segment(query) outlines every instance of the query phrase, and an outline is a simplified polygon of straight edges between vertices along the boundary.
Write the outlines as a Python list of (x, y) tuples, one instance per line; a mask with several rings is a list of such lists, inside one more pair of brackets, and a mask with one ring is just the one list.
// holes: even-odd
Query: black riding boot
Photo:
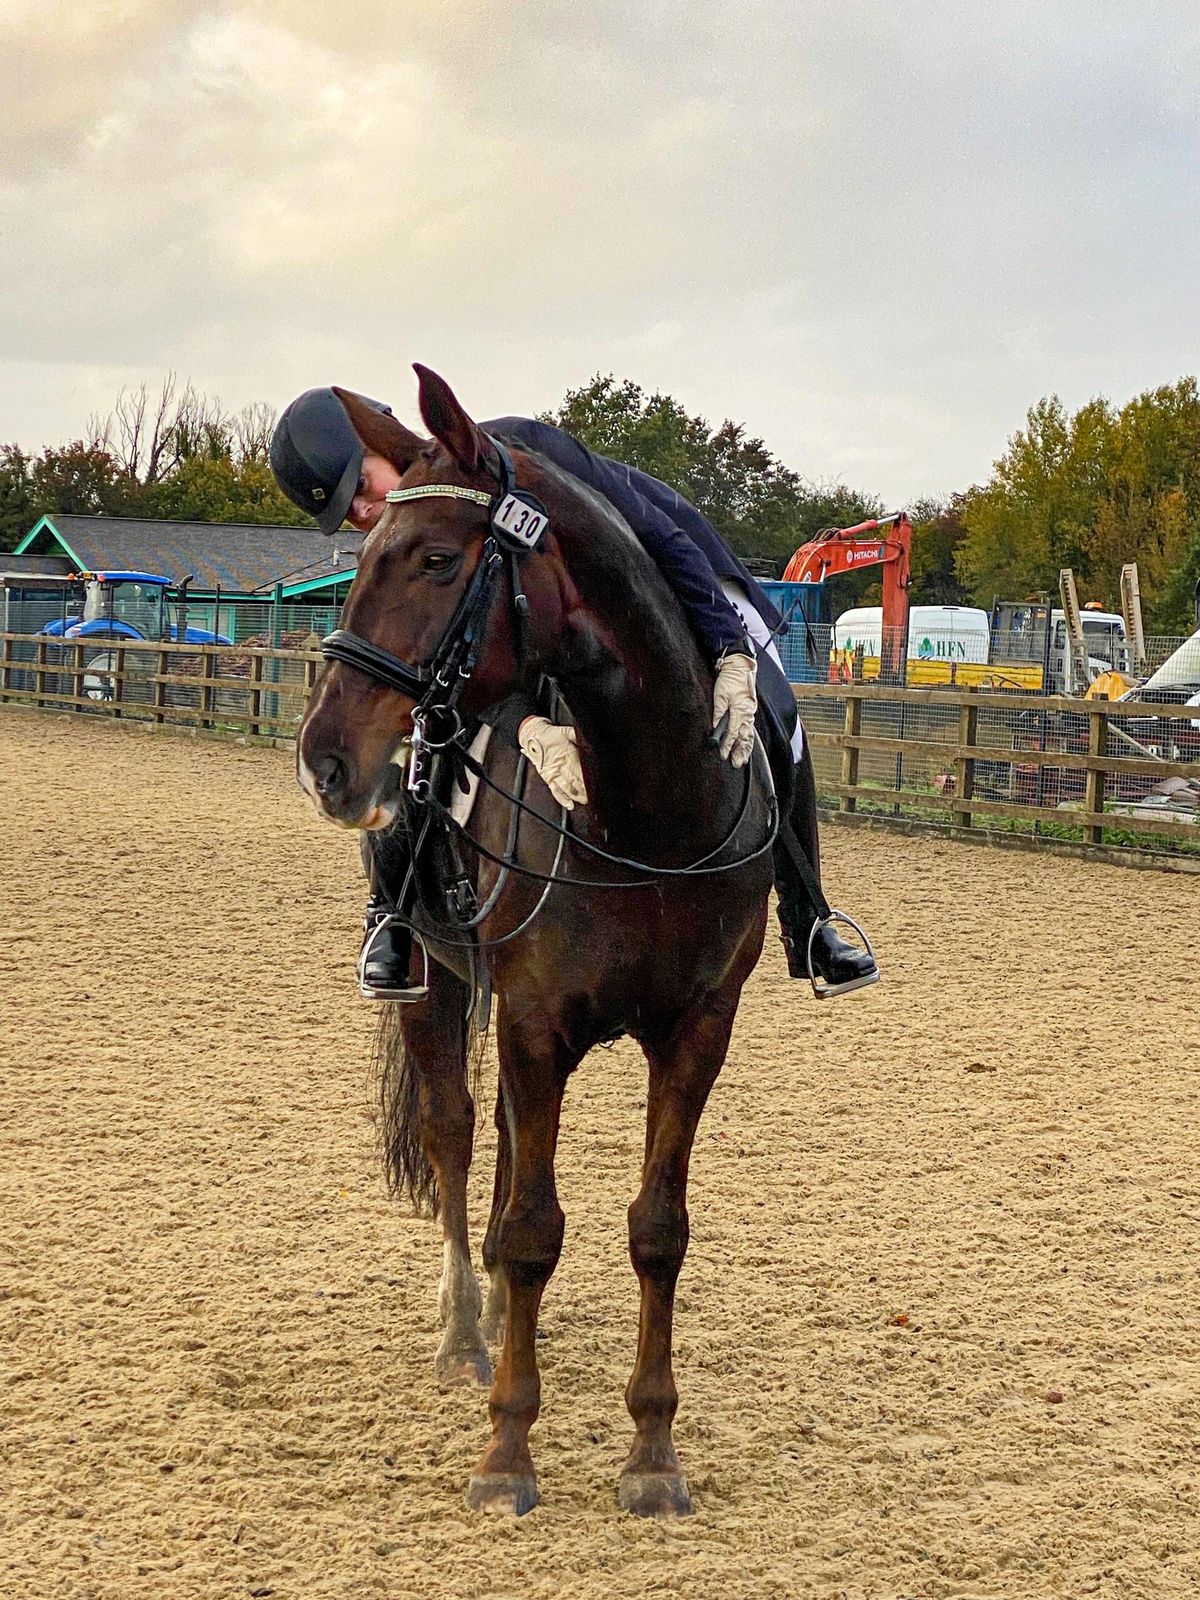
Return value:
[(359, 989), (364, 998), (385, 1001), (419, 1001), (428, 994), (427, 972), (412, 977), (414, 937), (409, 928), (389, 919), (389, 907), (373, 892), (368, 901), (364, 926), (364, 938), (358, 964)]
[[(399, 827), (383, 833), (368, 833), (362, 839), (362, 859), (371, 887), (365, 915), (364, 938), (358, 964), (359, 989), (364, 998), (383, 1001), (419, 1001), (428, 993), (427, 955), (408, 927), (388, 919), (408, 878), (409, 850), (406, 833)], [(414, 944), (417, 944), (418, 972), (413, 976)]]
[[(812, 979), (819, 998), (834, 997), (877, 982), (881, 973), (871, 951), (844, 941), (836, 931), (835, 922), (824, 915), (826, 908), (817, 903), (809, 884), (782, 844), (776, 844), (774, 855), (779, 922), (791, 977)], [(815, 779), (807, 743), (802, 758), (794, 770), (794, 789), (788, 818), (819, 886), (820, 860), (817, 824)]]

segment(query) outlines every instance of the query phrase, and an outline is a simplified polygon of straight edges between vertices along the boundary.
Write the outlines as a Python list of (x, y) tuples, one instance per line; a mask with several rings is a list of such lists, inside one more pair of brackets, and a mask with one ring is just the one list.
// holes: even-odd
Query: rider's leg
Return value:
[(409, 929), (387, 919), (403, 890), (409, 858), (407, 838), (401, 826), (385, 832), (364, 834), (361, 845), (363, 864), (370, 886), (364, 925), (364, 936), (358, 967), (360, 993), (368, 999), (413, 1001), (423, 999), (426, 991), (423, 973), (413, 974), (414, 939)]
[[(817, 901), (813, 889), (781, 841), (775, 846), (774, 861), (780, 927), (791, 976), (798, 978), (818, 977), (829, 994), (845, 993), (878, 980), (879, 970), (871, 952), (842, 940), (832, 922), (823, 920), (826, 908)], [(803, 751), (793, 770), (793, 789), (788, 821), (811, 869), (818, 889), (821, 881), (815, 776), (806, 738)], [(809, 967), (810, 939), (812, 972)]]
[[(879, 969), (870, 951), (844, 941), (829, 920), (822, 889), (815, 778), (808, 741), (795, 713), (795, 699), (774, 644), (768, 641), (759, 651), (758, 695), (778, 733), (780, 746), (791, 730), (791, 758), (789, 820), (792, 832), (811, 869), (812, 880), (799, 868), (782, 839), (775, 846), (774, 860), (779, 920), (790, 973), (795, 978), (816, 977), (827, 995), (846, 993), (878, 980)], [(765, 635), (765, 626), (744, 598), (740, 609), (753, 637), (758, 626)], [(776, 760), (785, 759), (781, 748)]]

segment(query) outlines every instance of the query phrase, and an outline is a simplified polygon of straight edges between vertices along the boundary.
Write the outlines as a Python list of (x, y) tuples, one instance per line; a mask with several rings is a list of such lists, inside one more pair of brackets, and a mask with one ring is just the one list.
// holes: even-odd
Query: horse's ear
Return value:
[(414, 369), (419, 379), (419, 400), (422, 417), (432, 433), (445, 447), (460, 466), (469, 474), (476, 472), (482, 459), (486, 457), (486, 447), (483, 434), (462, 407), (447, 383), (430, 369), (414, 362)]
[(334, 386), (333, 391), (345, 410), (354, 429), (365, 448), (391, 462), (401, 474), (406, 472), (427, 442), (407, 428), (389, 413), (381, 413), (354, 392)]

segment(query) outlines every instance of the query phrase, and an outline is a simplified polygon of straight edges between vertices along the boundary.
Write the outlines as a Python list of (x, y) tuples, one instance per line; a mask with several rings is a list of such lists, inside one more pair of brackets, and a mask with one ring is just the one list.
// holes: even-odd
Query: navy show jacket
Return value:
[(604, 497), (622, 514), (679, 599), (700, 645), (713, 662), (729, 650), (752, 654), (741, 619), (721, 589), (720, 578), (732, 579), (743, 586), (768, 628), (784, 631), (778, 610), (707, 519), (667, 484), (634, 468), (592, 452), (572, 435), (550, 424), (520, 417), (505, 417), (480, 424), (485, 431), (536, 452)]

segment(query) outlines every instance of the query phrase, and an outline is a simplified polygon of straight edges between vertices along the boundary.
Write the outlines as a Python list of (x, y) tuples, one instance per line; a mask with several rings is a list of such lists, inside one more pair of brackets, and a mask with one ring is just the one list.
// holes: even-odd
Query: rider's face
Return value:
[(382, 456), (367, 451), (364, 456), (357, 487), (347, 517), (351, 525), (363, 532), (369, 532), (380, 518), (386, 505), (386, 494), (399, 486), (401, 475), (397, 468)]

